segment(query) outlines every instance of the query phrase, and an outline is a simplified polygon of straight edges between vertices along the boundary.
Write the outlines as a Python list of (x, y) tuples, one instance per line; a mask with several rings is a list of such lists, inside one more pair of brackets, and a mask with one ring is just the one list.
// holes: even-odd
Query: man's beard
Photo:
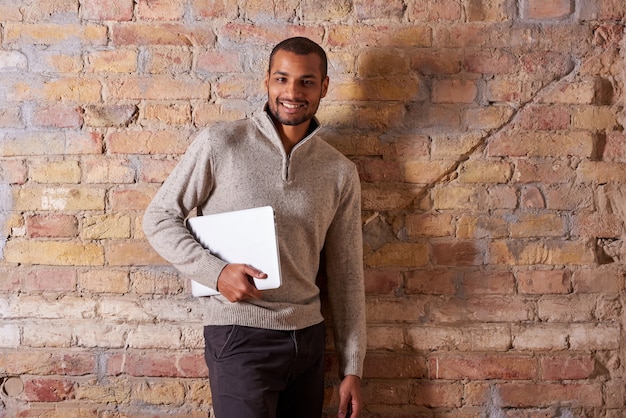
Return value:
[(281, 106), (277, 98), (273, 103), (270, 102), (268, 107), (271, 115), (274, 119), (283, 125), (290, 126), (296, 126), (304, 123), (311, 120), (315, 115), (317, 111), (319, 104), (312, 107), (309, 106), (308, 111), (303, 114), (299, 115), (281, 115), (279, 110)]

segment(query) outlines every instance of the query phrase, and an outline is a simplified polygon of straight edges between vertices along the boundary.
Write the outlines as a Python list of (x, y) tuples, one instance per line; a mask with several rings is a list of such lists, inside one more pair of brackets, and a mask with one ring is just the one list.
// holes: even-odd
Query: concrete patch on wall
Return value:
[(10, 217), (10, 213), (13, 203), (11, 191), (11, 187), (7, 184), (3, 183), (0, 183), (0, 260), (4, 258), (4, 248), (6, 244), (8, 236), (9, 230), (7, 225)]

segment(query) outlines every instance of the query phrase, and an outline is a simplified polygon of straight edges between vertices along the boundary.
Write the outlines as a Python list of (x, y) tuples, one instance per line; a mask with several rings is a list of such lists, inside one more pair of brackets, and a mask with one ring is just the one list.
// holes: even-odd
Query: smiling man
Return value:
[[(355, 165), (319, 137), (320, 125), (315, 116), (321, 100), (328, 92), (327, 59), (324, 50), (308, 38), (296, 37), (281, 42), (272, 49), (265, 81), (268, 99), (264, 110), (251, 118), (213, 126), (201, 132), (153, 199), (145, 213), (143, 224), (146, 235), (156, 251), (189, 278), (218, 290), (221, 294), (194, 300), (204, 311), (205, 358), (208, 366), (215, 416), (219, 418), (319, 418), (322, 414), (324, 387), (325, 324), (321, 313), (320, 292), (315, 279), (323, 267), (333, 320), (333, 334), (341, 372), (338, 417), (359, 417), (362, 410), (361, 380), (366, 342), (360, 206), (360, 183)], [(195, 208), (203, 215), (267, 205), (275, 210), (283, 284), (278, 289), (259, 291), (250, 278), (264, 279), (264, 273), (247, 264), (229, 264), (213, 255), (196, 241), (185, 226), (185, 220)]]

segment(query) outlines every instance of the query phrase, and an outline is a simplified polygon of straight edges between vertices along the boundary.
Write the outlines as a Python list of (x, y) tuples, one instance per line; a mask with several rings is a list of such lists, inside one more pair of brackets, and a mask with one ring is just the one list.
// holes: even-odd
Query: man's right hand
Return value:
[(237, 302), (249, 299), (258, 299), (262, 298), (262, 292), (254, 286), (253, 278), (263, 279), (268, 277), (266, 274), (246, 264), (228, 264), (222, 271), (218, 277), (217, 286), (219, 292), (231, 302)]

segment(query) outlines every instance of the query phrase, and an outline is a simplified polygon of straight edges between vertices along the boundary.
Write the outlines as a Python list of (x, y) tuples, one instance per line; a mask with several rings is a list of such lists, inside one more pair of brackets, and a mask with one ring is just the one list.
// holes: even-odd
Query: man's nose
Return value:
[(286, 86), (286, 91), (290, 97), (298, 97), (300, 93), (300, 84), (296, 81), (290, 81)]

